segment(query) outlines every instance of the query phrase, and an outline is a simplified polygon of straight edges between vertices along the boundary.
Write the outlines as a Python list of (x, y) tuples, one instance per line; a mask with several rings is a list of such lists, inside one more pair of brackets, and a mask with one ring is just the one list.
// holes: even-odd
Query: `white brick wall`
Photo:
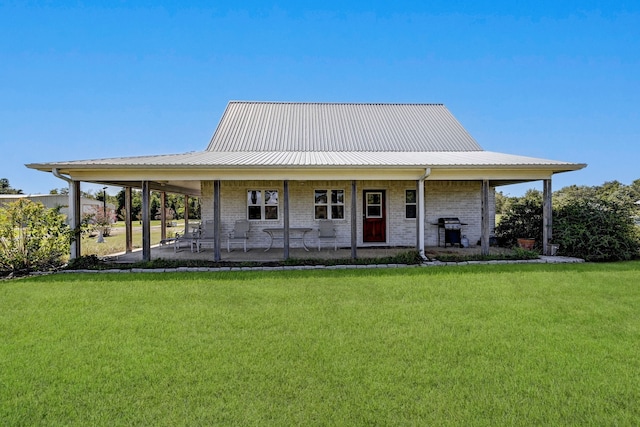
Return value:
[[(425, 181), (425, 188), (425, 246), (436, 246), (438, 227), (433, 225), (440, 217), (457, 217), (464, 223), (469, 224), (462, 227), (462, 234), (467, 236), (471, 245), (475, 245), (481, 237), (481, 182), (465, 181)], [(489, 194), (490, 214), (490, 227), (492, 233), (495, 227), (495, 193), (492, 188)]]
[[(425, 181), (425, 246), (436, 246), (438, 227), (431, 224), (441, 217), (455, 216), (468, 225), (463, 227), (463, 233), (474, 246), (481, 236), (481, 183), (461, 181)], [(221, 231), (223, 236), (232, 229), (236, 219), (247, 219), (247, 190), (279, 190), (279, 220), (251, 221), (250, 247), (267, 247), (269, 243), (269, 236), (261, 230), (265, 228), (283, 227), (283, 181), (221, 181)], [(416, 243), (416, 219), (405, 219), (405, 190), (416, 189), (416, 181), (357, 181), (357, 218), (358, 244), (362, 246), (362, 190), (384, 190), (386, 197), (387, 229), (387, 242), (382, 245), (414, 247)], [(313, 247), (316, 241), (314, 234), (318, 226), (314, 216), (314, 189), (341, 189), (345, 191), (345, 219), (334, 221), (338, 237), (338, 246), (350, 247), (351, 231), (350, 223), (351, 213), (351, 181), (289, 181), (290, 227), (309, 227), (315, 230), (307, 234), (307, 245)], [(213, 219), (213, 181), (202, 181), (201, 186), (202, 193), (201, 204), (202, 220)], [(490, 195), (492, 230), (495, 224), (495, 193), (491, 190)], [(292, 246), (298, 244), (292, 241)]]

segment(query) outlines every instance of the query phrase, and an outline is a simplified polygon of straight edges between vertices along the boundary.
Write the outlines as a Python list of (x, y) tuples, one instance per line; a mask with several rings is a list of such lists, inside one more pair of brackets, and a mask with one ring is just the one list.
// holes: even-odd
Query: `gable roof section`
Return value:
[(496, 185), (545, 179), (555, 173), (581, 169), (587, 165), (484, 151), (445, 107), (439, 104), (341, 104), (319, 103), (232, 102), (228, 106), (206, 150), (188, 153), (27, 164), (29, 168), (51, 172), (54, 168), (76, 180), (126, 186), (144, 180), (155, 181), (158, 190), (199, 194), (199, 180), (296, 179), (304, 180), (325, 179), (417, 179), (423, 176), (426, 168), (433, 168), (430, 180), (492, 180)]
[(371, 104), (248, 102), (231, 101), (228, 105), (206, 151), (223, 152), (465, 152), (482, 151), (481, 147), (442, 104)]

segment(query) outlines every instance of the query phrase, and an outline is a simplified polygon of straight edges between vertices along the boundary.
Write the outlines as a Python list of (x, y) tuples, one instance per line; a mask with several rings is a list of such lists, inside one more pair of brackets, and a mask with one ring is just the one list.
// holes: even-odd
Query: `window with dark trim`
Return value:
[(278, 190), (248, 190), (247, 195), (247, 218), (250, 220), (278, 220), (278, 207), (279, 205)]
[(330, 190), (320, 189), (314, 191), (314, 215), (315, 219), (344, 219), (344, 190)]
[(406, 190), (405, 195), (405, 218), (409, 219), (413, 219), (417, 218), (417, 190)]

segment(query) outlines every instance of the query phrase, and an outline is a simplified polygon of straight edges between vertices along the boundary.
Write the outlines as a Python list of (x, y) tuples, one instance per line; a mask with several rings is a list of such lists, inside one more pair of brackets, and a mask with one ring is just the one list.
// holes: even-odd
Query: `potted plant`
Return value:
[(535, 245), (535, 239), (533, 238), (518, 238), (517, 241), (519, 247), (525, 250), (533, 250)]

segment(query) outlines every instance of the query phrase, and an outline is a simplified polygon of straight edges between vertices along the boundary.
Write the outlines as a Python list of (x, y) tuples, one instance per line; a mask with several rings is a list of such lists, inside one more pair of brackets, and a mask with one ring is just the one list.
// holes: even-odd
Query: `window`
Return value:
[(383, 192), (372, 192), (370, 191), (366, 193), (366, 209), (365, 218), (383, 218)]
[(314, 190), (314, 197), (315, 219), (344, 219), (344, 190)]
[(406, 190), (405, 197), (405, 217), (408, 219), (415, 219), (417, 216), (417, 195), (416, 190)]
[(279, 202), (277, 190), (248, 190), (247, 199), (247, 215), (249, 220), (278, 220), (278, 206)]

